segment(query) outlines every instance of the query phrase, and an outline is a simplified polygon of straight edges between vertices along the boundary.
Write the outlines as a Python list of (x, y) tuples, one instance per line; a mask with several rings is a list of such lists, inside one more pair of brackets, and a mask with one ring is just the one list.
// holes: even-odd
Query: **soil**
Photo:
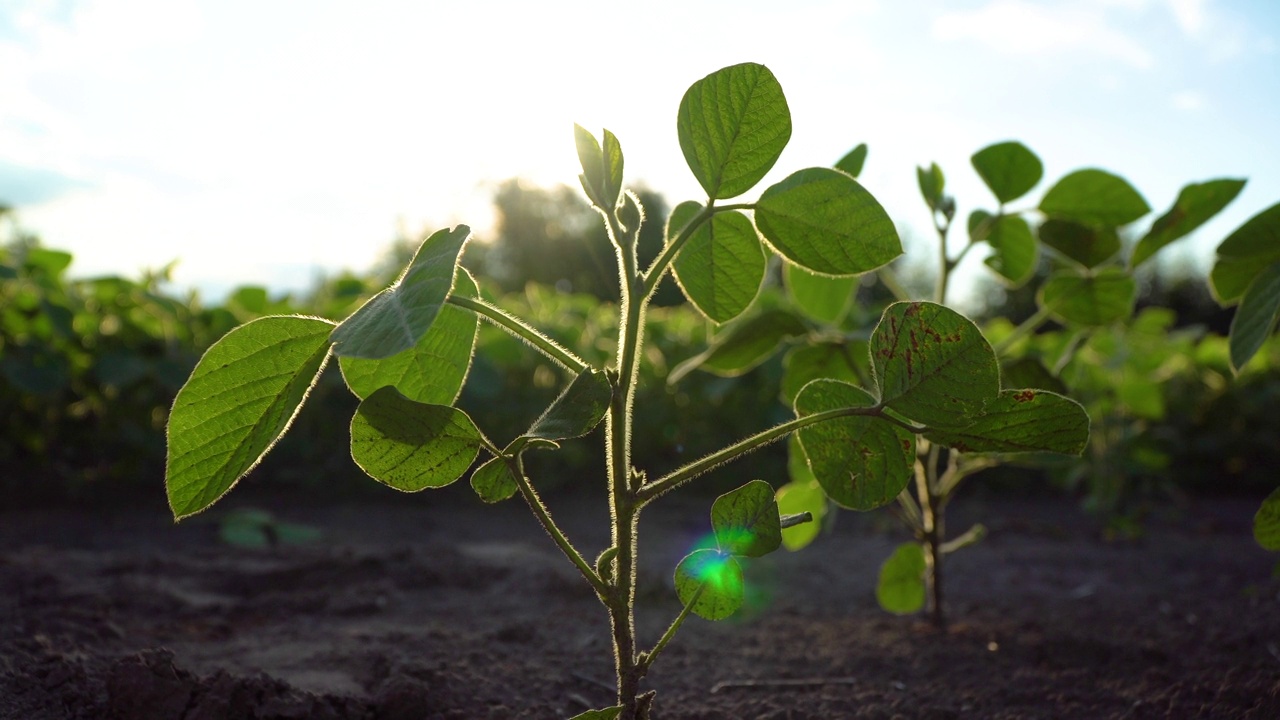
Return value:
[[(518, 500), (484, 507), (461, 484), (432, 494), (334, 503), (256, 495), (240, 489), (212, 511), (176, 526), (158, 501), (130, 507), (53, 507), (0, 510), (0, 718), (148, 720), (283, 719), (562, 718), (611, 704), (612, 665), (604, 610)], [(748, 561), (749, 608), (719, 624), (691, 618), (654, 666), (646, 686), (658, 690), (654, 716), (663, 720), (857, 718), (1280, 718), (1280, 582), (1271, 577), (1278, 558), (1254, 545), (1248, 527), (1258, 499), (1206, 500), (1152, 514), (1137, 541), (1105, 542), (1096, 523), (1065, 498), (966, 498), (952, 507), (951, 526), (957, 531), (980, 519), (991, 529), (987, 539), (948, 558), (949, 631), (935, 632), (918, 616), (896, 617), (877, 609), (873, 591), (879, 564), (904, 537), (887, 514), (841, 514), (833, 531), (805, 550)], [(678, 611), (670, 570), (709, 528), (709, 499), (676, 493), (647, 511), (642, 523), (639, 625), (644, 646), (651, 645)], [(219, 523), (232, 509), (251, 505), (321, 530), (320, 541), (252, 549), (220, 542)], [(604, 546), (608, 530), (602, 497), (560, 491), (547, 500), (574, 542), (591, 558)]]

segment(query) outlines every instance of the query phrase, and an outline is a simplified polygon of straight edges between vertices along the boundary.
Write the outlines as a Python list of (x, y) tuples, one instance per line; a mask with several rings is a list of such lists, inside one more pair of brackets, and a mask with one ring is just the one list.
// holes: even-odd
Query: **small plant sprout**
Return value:
[[(732, 373), (755, 363), (781, 340), (812, 334), (812, 324), (787, 311), (750, 313), (772, 254), (782, 255), (791, 278), (846, 284), (856, 275), (878, 271), (902, 252), (896, 228), (882, 207), (847, 169), (803, 168), (764, 190), (755, 201), (737, 200), (769, 173), (791, 136), (791, 118), (782, 88), (767, 67), (749, 63), (724, 68), (692, 84), (679, 104), (678, 144), (707, 199), (677, 206), (666, 222), (666, 248), (646, 267), (640, 267), (635, 243), (645, 212), (624, 183), (624, 156), (617, 137), (574, 129), (583, 190), (602, 218), (619, 267), (618, 348), (611, 364), (595, 368), (528, 323), (480, 297), (475, 279), (457, 263), (470, 233), (464, 225), (428, 236), (397, 281), (339, 322), (300, 316), (269, 316), (235, 328), (208, 350), (176, 398), (168, 424), (167, 493), (177, 520), (207, 509), (252, 470), (288, 428), (326, 364), (335, 356), (347, 385), (361, 400), (350, 425), (351, 457), (377, 481), (408, 493), (447, 485), (468, 474), (479, 498), (496, 503), (518, 495), (602, 604), (610, 620), (616, 679), (616, 703), (578, 718), (650, 718), (655, 692), (641, 688), (647, 672), (691, 614), (714, 621), (732, 615), (743, 603), (742, 559), (768, 554), (819, 513), (793, 507), (803, 490), (777, 497), (768, 482), (754, 479), (713, 501), (710, 523), (716, 546), (695, 550), (675, 567), (676, 593), (682, 607), (659, 638), (639, 638), (636, 628), (637, 537), (642, 510), (677, 488), (758, 448), (794, 435), (803, 456), (793, 465), (810, 473), (823, 494), (842, 506), (867, 510), (899, 500), (914, 476), (946, 492), (960, 457), (941, 448), (978, 452), (1036, 449), (1077, 452), (1088, 433), (1088, 419), (1079, 405), (1049, 391), (1002, 388), (995, 352), (973, 323), (938, 302), (900, 302), (887, 307), (865, 346), (870, 376), (860, 385), (818, 373), (796, 390), (795, 417), (661, 475), (631, 456), (638, 367), (645, 341), (646, 309), (664, 275), (671, 271), (689, 300), (714, 324), (728, 324), (711, 348), (672, 374), (703, 366)], [(493, 439), (454, 404), (467, 379), (479, 319), (493, 323), (556, 363), (565, 373), (562, 393), (516, 437)], [(608, 546), (591, 562), (558, 526), (525, 469), (524, 454), (586, 435), (602, 423), (611, 532)], [(928, 547), (942, 552), (939, 494), (930, 490), (916, 511)]]

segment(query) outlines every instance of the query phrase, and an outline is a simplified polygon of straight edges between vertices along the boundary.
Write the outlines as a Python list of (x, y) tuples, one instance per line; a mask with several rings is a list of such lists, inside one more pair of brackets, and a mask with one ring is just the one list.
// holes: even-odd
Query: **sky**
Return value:
[(20, 224), (53, 247), (74, 252), (73, 275), (138, 274), (176, 259), (175, 285), (217, 297), (238, 284), (259, 283), (280, 291), (306, 289), (322, 273), (367, 269), (396, 237), (466, 222), (483, 238), (494, 222), (488, 197), (497, 182), (518, 175), (540, 184), (577, 183), (572, 124), (613, 131), (622, 142), (628, 179), (662, 192), (671, 204), (702, 197), (678, 147), (675, 123), (679, 100), (690, 83), (721, 67), (750, 60), (768, 65), (784, 87), (793, 118), (793, 137), (765, 184), (803, 167), (832, 164), (859, 142), (871, 148), (862, 180), (924, 254), (930, 218), (916, 191), (915, 166), (938, 162), (962, 213), (995, 204), (968, 164), (971, 153), (991, 143), (1016, 138), (1040, 155), (1047, 174), (1026, 205), (1071, 169), (1097, 166), (1128, 178), (1156, 211), (1135, 225), (1144, 230), (1188, 182), (1239, 176), (1250, 182), (1229, 209), (1173, 253), (1207, 271), (1214, 245), (1248, 218), (1280, 200), (1280, 4), (1272, 0), (769, 0), (653, 0), (643, 3), (592, 3), (561, 0), (450, 3), (313, 0), (6, 0), (0, 10), (0, 202), (15, 207)]

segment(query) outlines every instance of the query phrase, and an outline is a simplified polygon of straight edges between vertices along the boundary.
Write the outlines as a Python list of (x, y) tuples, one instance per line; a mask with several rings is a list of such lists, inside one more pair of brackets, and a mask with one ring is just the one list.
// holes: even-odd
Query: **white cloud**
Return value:
[(1196, 111), (1202, 109), (1205, 105), (1205, 99), (1201, 93), (1193, 90), (1185, 90), (1174, 93), (1171, 97), (1170, 101), (1172, 106), (1176, 109), (1184, 111)]
[(1184, 33), (1193, 38), (1199, 37), (1204, 28), (1206, 20), (1205, 12), (1206, 0), (1166, 0), (1167, 4), (1177, 23)]
[(974, 40), (998, 52), (1016, 55), (1039, 55), (1086, 51), (1142, 69), (1154, 66), (1154, 57), (1135, 39), (1111, 25), (1102, 5), (1082, 3), (1044, 5), (1021, 0), (996, 0), (974, 10), (944, 13), (933, 20), (932, 35), (941, 40)]

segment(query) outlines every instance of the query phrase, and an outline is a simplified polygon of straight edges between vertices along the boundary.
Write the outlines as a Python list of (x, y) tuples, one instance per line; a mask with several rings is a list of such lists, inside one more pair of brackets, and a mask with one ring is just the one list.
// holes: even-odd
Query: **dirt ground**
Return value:
[[(174, 527), (159, 499), (143, 507), (0, 509), (0, 718), (153, 720), (280, 719), (562, 718), (611, 703), (611, 662), (605, 613), (518, 500), (483, 507), (461, 482), (445, 491), (337, 504), (237, 492), (205, 515)], [(725, 623), (690, 619), (656, 664), (646, 683), (659, 691), (654, 715), (664, 720), (858, 718), (1280, 718), (1280, 582), (1271, 577), (1278, 558), (1254, 546), (1248, 530), (1256, 499), (1215, 500), (1154, 513), (1139, 541), (1104, 543), (1094, 522), (1063, 498), (984, 499), (981, 495), (957, 500), (950, 521), (957, 532), (979, 518), (992, 530), (986, 540), (951, 557), (947, 567), (953, 627), (945, 634), (932, 633), (918, 617), (893, 617), (877, 609), (873, 591), (878, 565), (903, 538), (887, 514), (842, 514), (834, 530), (806, 550), (748, 561), (749, 609)], [(670, 577), (676, 562), (709, 528), (710, 498), (675, 494), (648, 511), (642, 522), (639, 622), (644, 646), (652, 644), (679, 610)], [(322, 531), (317, 542), (252, 550), (219, 541), (219, 520), (249, 505)], [(608, 536), (602, 496), (559, 491), (547, 499), (578, 548), (594, 558)]]

